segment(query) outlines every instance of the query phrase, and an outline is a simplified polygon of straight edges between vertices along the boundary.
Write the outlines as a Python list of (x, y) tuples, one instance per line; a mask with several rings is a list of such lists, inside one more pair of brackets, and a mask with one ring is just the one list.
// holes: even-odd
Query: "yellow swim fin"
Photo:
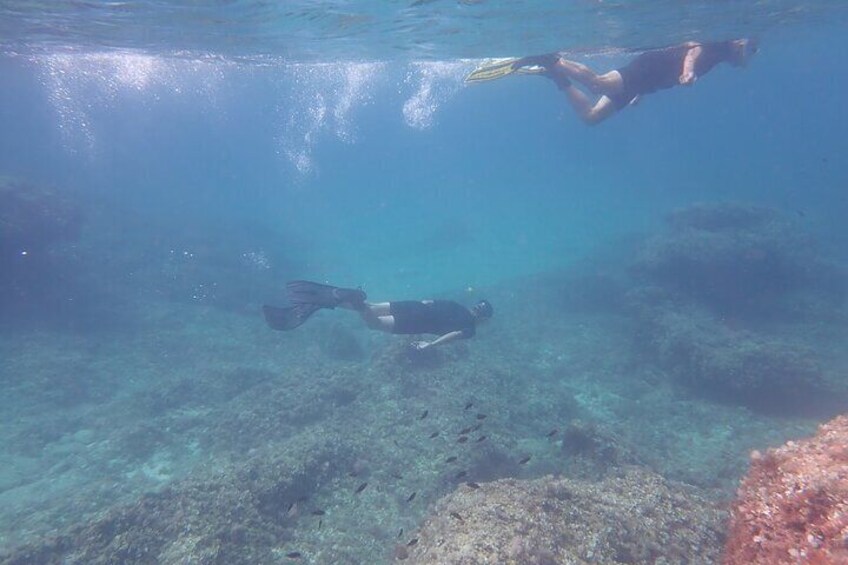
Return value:
[(492, 59), (487, 61), (472, 72), (465, 78), (465, 83), (470, 83), (483, 82), (498, 79), (509, 75), (513, 73), (517, 70), (513, 64), (519, 60), (516, 58)]
[(545, 72), (545, 68), (539, 65), (516, 66), (515, 64), (522, 59), (517, 58), (502, 58), (498, 59), (490, 59), (469, 74), (465, 79), (465, 83), (471, 83), (484, 82), (505, 77), (517, 72), (523, 74), (536, 74)]

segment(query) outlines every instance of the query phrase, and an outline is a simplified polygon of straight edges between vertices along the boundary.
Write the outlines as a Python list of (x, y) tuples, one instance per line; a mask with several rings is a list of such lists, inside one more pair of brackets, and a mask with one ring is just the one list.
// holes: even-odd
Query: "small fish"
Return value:
[(527, 463), (531, 460), (531, 456), (528, 455), (520, 460), (518, 463), (522, 465)]
[(312, 515), (317, 516), (323, 516), (325, 515), (325, 511), (320, 509), (317, 509), (312, 511)]
[(467, 476), (467, 471), (463, 470), (464, 471), (459, 471), (455, 476), (456, 479), (461, 479)]
[(286, 554), (286, 557), (290, 559), (298, 559), (302, 557), (302, 556), (301, 552), (295, 551)]
[(487, 438), (488, 437), (484, 435), (479, 437), (475, 440), (475, 443), (479, 443), (485, 441)]
[(475, 417), (479, 420), (483, 420), (487, 418), (487, 415), (482, 413), (478, 413)]
[(439, 436), (440, 434), (440, 432), (439, 431), (435, 431), (429, 435), (429, 439), (433, 439)]
[(390, 475), (392, 478), (400, 480), (401, 479), (403, 479), (403, 476), (400, 474), (396, 472), (392, 472)]
[(559, 430), (556, 428), (554, 428), (546, 434), (547, 439), (548, 438), (551, 438), (555, 436), (558, 432)]
[(407, 502), (411, 502), (415, 499), (417, 492), (413, 492), (407, 499)]
[(425, 409), (421, 414), (419, 417), (419, 420), (423, 420), (424, 419), (428, 416), (429, 412), (429, 411)]
[(468, 440), (468, 436), (464, 435), (462, 435), (457, 439), (457, 443), (466, 443)]
[(400, 528), (398, 534), (397, 533), (397, 537), (399, 540), (402, 536), (404, 532), (404, 529), (402, 528)]
[(287, 513), (291, 512), (294, 507), (297, 503), (297, 501), (292, 501), (288, 506), (286, 511)]
[(458, 435), (465, 435), (473, 431), (473, 428), (469, 426), (469, 427), (464, 428), (458, 432)]
[(408, 548), (409, 547), (415, 546), (418, 542), (418, 538), (412, 538), (407, 544)]
[(478, 424), (472, 427), (471, 430), (472, 432), (476, 432), (477, 431), (482, 427), (482, 423), (478, 423)]
[(473, 402), (469, 402), (465, 405), (464, 410), (468, 410), (473, 407)]
[(362, 492), (368, 485), (368, 484), (369, 483), (365, 482), (361, 484), (360, 484), (355, 491), (356, 494), (358, 494)]
[(480, 486), (478, 483), (469, 481), (466, 484), (468, 487), (475, 490), (480, 488)]
[(444, 461), (447, 463), (452, 463), (458, 460), (457, 456), (450, 456)]
[(464, 520), (458, 512), (452, 511), (454, 512), (450, 512), (450, 515), (451, 517), (456, 519), (462, 523), (464, 523)]
[(322, 529), (323, 521), (322, 519), (319, 519), (318, 528), (319, 530)]

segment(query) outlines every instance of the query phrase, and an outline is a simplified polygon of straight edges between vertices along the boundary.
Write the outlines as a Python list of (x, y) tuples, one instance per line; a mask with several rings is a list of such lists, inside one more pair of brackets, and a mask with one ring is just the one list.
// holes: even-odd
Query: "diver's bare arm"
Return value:
[(418, 349), (422, 349), (439, 345), (455, 340), (463, 335), (463, 331), (454, 331), (443, 335), (439, 337), (431, 342), (416, 342), (415, 344)]
[(684, 59), (681, 74), (679, 78), (679, 84), (688, 86), (694, 84), (697, 78), (694, 71), (696, 62), (703, 50), (700, 45), (694, 44), (688, 51)]
[(459, 338), (463, 335), (463, 331), (454, 331), (443, 335), (431, 342), (431, 346), (435, 346), (449, 342)]

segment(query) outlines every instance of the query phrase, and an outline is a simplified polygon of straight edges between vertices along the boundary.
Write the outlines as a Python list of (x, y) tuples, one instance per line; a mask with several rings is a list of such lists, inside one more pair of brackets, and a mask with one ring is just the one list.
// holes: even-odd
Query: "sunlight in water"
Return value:
[(418, 129), (427, 129), (433, 125), (435, 113), (442, 104), (456, 93), (463, 85), (462, 79), (473, 66), (467, 62), (420, 62), (412, 64), (406, 79), (407, 84), (415, 86), (415, 91), (409, 99), (403, 104), (403, 114), (406, 125)]
[[(206, 109), (211, 106), (217, 110), (220, 87), (228, 71), (238, 64), (217, 60), (167, 58), (126, 52), (121, 53), (65, 54), (46, 55), (35, 59), (42, 70), (42, 80), (56, 114), (66, 151), (96, 153), (98, 137), (97, 121), (105, 119), (102, 111), (124, 106), (129, 102), (147, 107), (188, 96), (194, 106)], [(323, 135), (349, 143), (358, 141), (354, 118), (357, 111), (371, 103), (379, 84), (386, 79), (386, 64), (381, 62), (284, 65), (275, 86), (278, 100), (273, 111), (276, 116), (278, 152), (302, 175), (315, 171), (313, 151)], [(403, 121), (410, 127), (421, 130), (433, 127), (437, 110), (463, 87), (462, 77), (474, 66), (470, 61), (451, 62), (416, 62), (411, 64), (398, 90), (411, 89), (402, 105)]]
[(66, 54), (51, 54), (35, 58), (36, 64), (41, 68), (42, 80), (50, 101), (58, 116), (58, 126), (61, 130), (66, 150), (73, 152), (83, 149), (89, 152), (95, 152), (97, 139), (95, 123), (97, 111), (127, 101), (130, 96), (143, 94), (142, 104), (159, 101), (161, 96), (189, 95), (206, 104), (216, 105), (218, 88), (227, 65), (219, 60), (212, 63), (197, 59), (191, 60), (167, 58), (129, 52)]
[(281, 121), (279, 141), (280, 150), (301, 174), (311, 173), (314, 169), (312, 153), (320, 135), (326, 132), (347, 143), (356, 142), (356, 133), (352, 123), (352, 113), (371, 102), (377, 81), (384, 66), (382, 63), (333, 63), (312, 65), (292, 65), (286, 68), (285, 78), (294, 84), (291, 100), (281, 102), (276, 109)]

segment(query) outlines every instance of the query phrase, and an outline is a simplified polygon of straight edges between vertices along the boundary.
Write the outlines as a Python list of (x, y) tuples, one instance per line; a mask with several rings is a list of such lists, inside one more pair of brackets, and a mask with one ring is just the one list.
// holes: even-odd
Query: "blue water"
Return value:
[[(717, 499), (726, 499), (745, 470), (745, 453), (803, 435), (839, 410), (845, 392), (843, 342), (848, 316), (843, 299), (846, 246), (848, 117), (841, 100), (848, 87), (846, 8), (835, 2), (512, 2), (302, 2), (213, 2), (205, 6), (168, 2), (10, 2), (0, 8), (0, 173), (73, 203), (80, 216), (78, 233), (30, 248), (24, 243), (2, 248), (0, 360), (1, 474), (0, 553), (47, 543), (44, 539), (171, 484), (199, 480), (251, 456), (286, 467), (283, 455), (335, 436), (344, 454), (308, 493), (341, 517), (318, 532), (296, 519), (286, 521), (285, 541), (313, 549), (313, 562), (366, 562), (389, 555), (398, 526), (411, 532), (450, 486), (404, 439), (413, 416), (428, 408), (436, 426), (462, 426), (448, 407), (470, 398), (494, 414), (493, 452), (534, 452), (530, 467), (478, 477), (482, 480), (575, 472), (558, 456), (546, 457), (533, 438), (574, 418), (607, 427), (631, 444), (647, 467), (670, 479), (693, 483)], [(809, 350), (838, 402), (816, 410), (767, 409), (742, 397), (683, 387), (664, 354), (640, 348), (644, 320), (631, 306), (645, 283), (634, 276), (634, 260), (650, 239), (668, 233), (666, 217), (674, 209), (725, 201), (774, 209), (837, 274), (825, 284), (819, 271), (808, 271), (812, 283), (773, 302), (767, 316), (715, 315), (719, 323)], [(462, 79), (484, 59), (560, 50), (600, 71), (618, 67), (643, 48), (682, 41), (720, 39), (758, 34), (762, 50), (744, 70), (722, 64), (692, 87), (656, 92), (597, 127), (584, 126), (549, 80), (521, 75), (469, 87)], [(391, 369), (405, 338), (369, 333), (350, 312), (322, 312), (292, 335), (272, 332), (262, 323), (261, 304), (285, 304), (284, 281), (301, 278), (366, 289), (372, 301), (448, 297), (467, 304), (490, 298), (497, 315), (469, 344), (449, 344), (436, 366)], [(390, 507), (384, 499), (354, 512), (339, 493), (350, 466), (366, 466), (372, 489), (389, 467), (378, 461), (404, 461), (406, 480), (417, 471), (420, 508)], [(319, 391), (336, 387), (358, 399), (343, 411)], [(285, 412), (278, 430), (271, 413)], [(579, 409), (561, 408), (573, 397)]]

